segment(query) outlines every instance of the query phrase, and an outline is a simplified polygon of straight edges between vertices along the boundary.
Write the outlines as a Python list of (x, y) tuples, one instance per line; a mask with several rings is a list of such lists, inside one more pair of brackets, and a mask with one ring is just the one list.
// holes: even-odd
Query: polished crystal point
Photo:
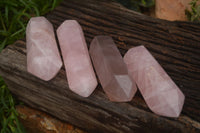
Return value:
[(57, 74), (60, 69), (62, 65), (62, 63), (57, 46), (57, 45), (52, 24), (45, 18), (43, 17), (32, 17), (29, 21), (29, 22), (26, 29), (26, 36), (27, 56), (27, 71), (32, 74), (46, 81), (50, 80), (51, 79)]
[(72, 91), (84, 97), (87, 97), (93, 92), (97, 85), (97, 81), (91, 62), (89, 55), (87, 46), (81, 26), (79, 25), (77, 21), (73, 20), (66, 20), (61, 24), (57, 30), (57, 34), (63, 58), (67, 76), (69, 87)]
[(128, 69), (130, 72), (132, 77), (136, 83), (141, 93), (150, 109), (155, 113), (162, 116), (173, 117), (177, 117), (179, 116), (183, 106), (185, 97), (181, 91), (167, 74), (164, 70), (144, 46), (139, 46), (129, 50), (124, 56), (124, 60), (127, 65)]
[(96, 36), (92, 41), (90, 46), (90, 50), (89, 50), (93, 63), (95, 69), (98, 77), (103, 88), (105, 92), (111, 101), (122, 102), (128, 101), (132, 100), (133, 97), (136, 92), (136, 86), (134, 82), (133, 83), (130, 76), (129, 76), (127, 68), (125, 63), (124, 63), (123, 59), (112, 38), (108, 36)]

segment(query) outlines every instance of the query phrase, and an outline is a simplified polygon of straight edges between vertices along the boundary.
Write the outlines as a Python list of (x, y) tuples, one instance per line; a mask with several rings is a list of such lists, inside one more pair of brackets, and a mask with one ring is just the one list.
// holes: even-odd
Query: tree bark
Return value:
[(121, 103), (110, 102), (102, 90), (100, 84), (91, 96), (87, 98), (80, 97), (69, 90), (64, 68), (62, 68), (56, 77), (50, 81), (46, 82), (39, 79), (28, 73), (26, 67), (26, 48), (24, 41), (19, 41), (14, 44), (9, 46), (0, 53), (0, 75), (3, 77), (12, 93), (19, 99), (30, 106), (44, 111), (62, 120), (66, 121), (90, 132), (100, 133), (105, 132), (153, 132), (186, 132), (200, 132), (200, 90), (199, 92), (200, 81), (200, 23), (182, 22), (175, 21), (173, 22), (152, 18), (127, 9), (116, 3), (111, 1), (99, 0), (64, 0), (54, 11), (46, 16), (52, 22), (56, 29), (65, 19), (74, 19), (78, 21), (83, 28), (88, 46), (95, 35), (109, 35), (114, 39), (122, 55), (130, 48), (139, 45), (144, 45), (149, 50), (184, 93), (186, 98), (182, 113), (179, 118), (171, 118), (161, 117), (151, 112), (148, 108), (139, 92), (136, 95), (131, 102)]

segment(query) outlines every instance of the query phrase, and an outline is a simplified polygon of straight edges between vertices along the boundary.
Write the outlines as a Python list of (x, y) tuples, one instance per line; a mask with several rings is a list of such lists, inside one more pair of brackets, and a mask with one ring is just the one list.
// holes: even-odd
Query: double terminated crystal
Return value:
[(73, 20), (65, 20), (57, 30), (57, 34), (63, 58), (66, 71), (66, 73), (69, 85), (69, 88), (76, 93), (84, 97), (87, 97), (93, 92), (97, 85), (97, 82), (95, 74), (92, 66), (84, 36), (81, 26), (79, 25), (77, 21)]
[(45, 18), (43, 17), (35, 17), (31, 18), (28, 24), (26, 31), (26, 35), (27, 53), (27, 71), (36, 76), (46, 81), (47, 81), (53, 78), (57, 73), (60, 69), (62, 65), (62, 63), (57, 46), (54, 33), (52, 24)]
[[(104, 90), (111, 101), (121, 102), (130, 101), (136, 92), (136, 86), (134, 82), (135, 81), (148, 106), (149, 106), (152, 111), (159, 115), (171, 117), (178, 117), (182, 109), (185, 98), (183, 94), (163, 69), (148, 51), (145, 47), (141, 46), (129, 50), (124, 57), (124, 62), (118, 50), (111, 37), (105, 36), (97, 36), (91, 41), (90, 52), (92, 60), (101, 84)], [(66, 72), (70, 89), (76, 93), (84, 97), (88, 96), (93, 92), (97, 85), (97, 81), (93, 70), (84, 36), (80, 26), (75, 20), (67, 20), (57, 30), (58, 37), (66, 70)], [(29, 22), (26, 30), (27, 50), (27, 68), (30, 73), (42, 79), (47, 81), (53, 78), (61, 68), (62, 63), (57, 46), (52, 25), (48, 20), (43, 17), (32, 17)], [(132, 77), (129, 76), (128, 69)], [(125, 63), (127, 64), (128, 70), (127, 69)]]
[(123, 59), (118, 50), (111, 37), (105, 36), (96, 36), (92, 41), (90, 46), (90, 50), (89, 50), (93, 63), (95, 69), (101, 84), (105, 92), (111, 101), (121, 102), (130, 101), (134, 95), (137, 89), (135, 84), (132, 80), (128, 73), (128, 71), (126, 65), (123, 60)]
[(171, 117), (178, 117), (182, 109), (184, 101), (185, 98), (183, 94), (180, 90), (163, 69), (154, 58), (148, 51), (144, 46), (139, 46), (129, 50), (124, 56), (124, 60), (130, 72), (132, 77), (135, 81), (141, 93), (150, 109), (155, 113), (159, 115)]

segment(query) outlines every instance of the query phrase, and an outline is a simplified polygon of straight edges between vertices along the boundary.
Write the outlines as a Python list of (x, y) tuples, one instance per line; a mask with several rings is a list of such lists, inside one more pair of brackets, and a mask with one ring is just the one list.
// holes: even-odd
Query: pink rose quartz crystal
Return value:
[(87, 97), (93, 92), (97, 85), (97, 80), (93, 69), (88, 51), (87, 45), (85, 39), (82, 29), (78, 22), (74, 20), (66, 20), (61, 24), (57, 30), (57, 34), (60, 45), (61, 50), (64, 63), (69, 87), (72, 91), (80, 95), (80, 96)]
[(32, 74), (43, 80), (47, 81), (51, 79), (57, 74), (60, 69), (62, 65), (62, 63), (57, 46), (57, 45), (52, 24), (45, 18), (43, 17), (34, 17), (30, 19), (26, 29), (26, 36), (27, 56), (27, 71)]
[(132, 77), (136, 83), (141, 93), (150, 109), (155, 113), (162, 116), (173, 117), (177, 117), (179, 116), (183, 106), (185, 97), (181, 91), (167, 74), (164, 70), (144, 46), (139, 46), (128, 50), (129, 51), (125, 54), (124, 59), (124, 60), (127, 65), (128, 69), (130, 72)]
[(108, 97), (111, 101), (118, 102), (122, 102), (131, 101), (137, 89), (135, 84), (132, 80), (128, 73), (128, 71), (126, 65), (123, 60), (123, 59), (112, 38), (108, 36), (96, 36), (92, 41), (91, 43), (90, 50), (89, 50), (93, 63), (95, 69), (98, 77), (103, 88)]

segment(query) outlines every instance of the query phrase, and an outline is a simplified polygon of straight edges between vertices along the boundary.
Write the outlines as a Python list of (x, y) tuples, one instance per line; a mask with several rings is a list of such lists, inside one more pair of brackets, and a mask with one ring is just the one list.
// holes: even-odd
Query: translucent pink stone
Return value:
[(93, 92), (97, 85), (97, 81), (91, 62), (89, 55), (87, 46), (81, 26), (79, 25), (77, 21), (73, 20), (66, 20), (61, 24), (57, 30), (57, 34), (63, 58), (67, 76), (69, 87), (72, 91), (84, 97), (87, 97)]
[(57, 46), (57, 45), (52, 24), (45, 18), (43, 17), (34, 17), (30, 19), (26, 29), (26, 35), (27, 55), (27, 71), (43, 80), (47, 81), (51, 79), (57, 74), (60, 69), (62, 65), (62, 63)]
[(163, 69), (154, 58), (148, 51), (144, 46), (139, 46), (129, 50), (124, 56), (124, 60), (127, 65), (128, 69), (131, 73), (132, 78), (134, 79), (141, 93), (150, 109), (155, 113), (159, 115), (170, 117), (177, 117), (179, 116), (183, 106), (185, 97), (181, 91)]
[(132, 100), (133, 97), (136, 92), (137, 89), (135, 84), (132, 80), (128, 73), (128, 72), (127, 68), (119, 51), (116, 46), (111, 37), (107, 36), (96, 36), (92, 41), (90, 46), (90, 50), (89, 50), (93, 63), (95, 69), (98, 77), (103, 88), (108, 97), (111, 101), (119, 102), (123, 102)]

